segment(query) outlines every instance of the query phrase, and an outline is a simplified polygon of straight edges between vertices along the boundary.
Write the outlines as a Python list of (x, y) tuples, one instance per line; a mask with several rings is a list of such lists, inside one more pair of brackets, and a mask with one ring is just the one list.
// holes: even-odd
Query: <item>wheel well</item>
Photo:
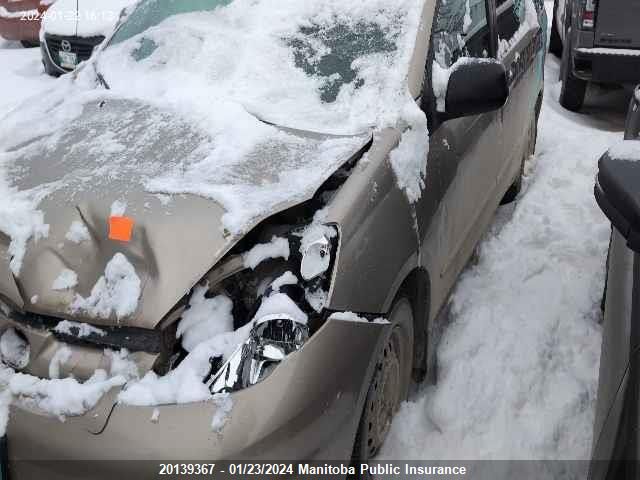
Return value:
[(429, 339), (430, 289), (430, 278), (428, 272), (423, 268), (418, 267), (411, 272), (404, 280), (395, 298), (404, 297), (408, 298), (411, 304), (414, 321), (414, 345), (413, 376), (415, 380), (420, 381), (427, 375), (431, 376), (432, 370), (429, 360), (431, 356), (429, 350)]

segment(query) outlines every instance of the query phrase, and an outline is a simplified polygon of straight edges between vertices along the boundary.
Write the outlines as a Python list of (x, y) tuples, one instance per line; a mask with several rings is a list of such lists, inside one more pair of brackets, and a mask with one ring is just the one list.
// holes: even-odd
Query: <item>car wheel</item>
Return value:
[(22, 40), (24, 41), (20, 41), (21, 45), (25, 48), (34, 48), (39, 46), (39, 42), (33, 41), (28, 41)]
[(537, 112), (532, 118), (530, 126), (527, 135), (527, 143), (521, 163), (520, 170), (516, 179), (506, 192), (501, 201), (501, 206), (515, 201), (522, 189), (525, 163), (527, 159), (534, 155), (537, 141)]
[(582, 108), (586, 93), (588, 82), (580, 79), (574, 76), (573, 72), (571, 56), (572, 49), (569, 43), (563, 51), (561, 69), (561, 76), (562, 86), (560, 96), (560, 104), (568, 110), (577, 112)]
[(352, 462), (356, 465), (366, 462), (375, 457), (383, 445), (391, 426), (392, 420), (400, 405), (407, 398), (411, 377), (413, 358), (413, 315), (410, 302), (403, 298), (395, 302), (389, 317), (392, 327), (378, 354), (372, 379), (369, 387), (356, 437), (352, 458)]
[(558, 13), (558, 0), (555, 0), (554, 5), (551, 29), (550, 35), (549, 52), (559, 58), (562, 58), (563, 48), (562, 40), (558, 30), (556, 21)]

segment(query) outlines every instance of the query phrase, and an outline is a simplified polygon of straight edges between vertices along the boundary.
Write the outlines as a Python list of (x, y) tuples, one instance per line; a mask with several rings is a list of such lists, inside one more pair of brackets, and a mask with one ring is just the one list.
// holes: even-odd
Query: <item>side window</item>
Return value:
[(487, 18), (486, 0), (440, 0), (438, 7), (437, 15), (434, 26), (432, 37), (435, 59), (441, 68), (448, 68), (461, 57), (468, 57), (485, 58), (490, 56), (490, 33)]
[(508, 41), (513, 37), (525, 20), (525, 0), (497, 0), (498, 35), (500, 44), (504, 40)]

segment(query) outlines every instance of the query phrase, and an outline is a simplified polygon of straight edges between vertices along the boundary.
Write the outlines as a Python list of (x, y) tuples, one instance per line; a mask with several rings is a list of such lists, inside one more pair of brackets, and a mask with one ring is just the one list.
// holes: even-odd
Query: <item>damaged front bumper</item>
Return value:
[[(329, 319), (300, 350), (289, 355), (273, 373), (257, 384), (230, 394), (232, 406), (219, 431), (212, 430), (212, 420), (220, 407), (213, 401), (186, 404), (143, 407), (120, 404), (116, 400), (118, 388), (103, 397), (93, 410), (80, 417), (69, 417), (64, 421), (16, 406), (12, 406), (8, 432), (9, 467), (12, 480), (39, 478), (87, 478), (86, 460), (102, 460), (100, 471), (92, 471), (90, 478), (112, 478), (124, 474), (126, 478), (157, 478), (157, 469), (145, 462), (124, 462), (128, 460), (166, 461), (179, 460), (209, 461), (232, 460), (350, 460), (362, 406), (373, 368), (372, 360), (388, 325)], [(74, 351), (85, 347), (73, 346)]]

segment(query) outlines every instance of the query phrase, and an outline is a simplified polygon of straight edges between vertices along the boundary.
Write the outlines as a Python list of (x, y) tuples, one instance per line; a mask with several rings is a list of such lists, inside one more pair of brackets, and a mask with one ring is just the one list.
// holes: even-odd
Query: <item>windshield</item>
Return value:
[(232, 0), (143, 0), (138, 5), (133, 12), (119, 28), (111, 39), (109, 43), (111, 45), (119, 43), (137, 35), (152, 27), (157, 25), (167, 18), (175, 15), (198, 11), (208, 11), (230, 2)]
[(407, 75), (421, 16), (423, 0), (371, 0), (367, 2), (275, 0), (142, 0), (122, 23), (98, 59), (98, 68), (113, 89), (120, 87), (130, 95), (175, 101), (179, 97), (182, 107), (191, 100), (201, 109), (205, 100), (222, 99), (239, 103), (247, 111), (270, 123), (306, 130), (346, 134), (363, 131), (376, 122), (386, 107), (380, 99), (396, 102), (405, 95)]

